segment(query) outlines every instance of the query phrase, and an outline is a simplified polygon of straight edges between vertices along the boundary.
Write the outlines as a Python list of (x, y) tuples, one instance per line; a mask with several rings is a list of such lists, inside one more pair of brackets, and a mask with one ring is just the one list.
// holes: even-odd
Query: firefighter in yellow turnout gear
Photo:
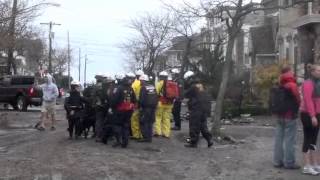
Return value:
[(168, 78), (168, 73), (164, 71), (159, 73), (160, 78), (159, 82), (156, 85), (156, 89), (159, 96), (159, 101), (156, 113), (156, 120), (154, 124), (154, 132), (155, 136), (162, 136), (168, 138), (170, 137), (171, 131), (171, 116), (173, 105), (173, 103), (165, 98), (163, 93), (164, 89), (164, 83)]
[[(140, 125), (140, 115), (139, 110), (140, 109), (136, 108), (132, 115), (131, 120), (131, 125), (132, 137), (135, 139), (141, 139), (142, 137), (142, 135)], [(143, 71), (139, 70), (134, 74), (136, 74), (136, 78), (134, 82), (132, 84), (132, 88), (135, 94), (135, 95), (137, 102), (138, 102), (140, 94), (141, 88), (141, 82), (139, 79), (140, 76), (144, 74)]]

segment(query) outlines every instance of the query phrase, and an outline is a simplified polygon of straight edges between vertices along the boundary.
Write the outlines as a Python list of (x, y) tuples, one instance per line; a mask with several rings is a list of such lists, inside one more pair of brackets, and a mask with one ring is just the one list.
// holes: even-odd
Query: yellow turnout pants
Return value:
[(156, 113), (156, 120), (154, 124), (154, 134), (157, 135), (167, 137), (169, 138), (170, 137), (171, 129), (171, 118), (173, 104), (165, 104), (159, 103)]
[(140, 125), (140, 115), (139, 110), (135, 110), (132, 115), (131, 120), (131, 129), (133, 138), (138, 139), (142, 138), (142, 135)]

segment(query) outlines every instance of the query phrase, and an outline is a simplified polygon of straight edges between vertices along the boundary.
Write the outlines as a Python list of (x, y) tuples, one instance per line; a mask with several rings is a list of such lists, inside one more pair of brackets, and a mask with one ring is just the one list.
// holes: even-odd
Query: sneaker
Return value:
[(316, 165), (316, 166), (311, 167), (316, 171), (320, 173), (320, 165)]
[(45, 128), (43, 127), (38, 127), (37, 129), (40, 131), (45, 131)]
[(53, 125), (50, 130), (53, 131), (57, 130), (56, 129)]
[(319, 172), (315, 171), (312, 167), (308, 166), (310, 167), (305, 167), (303, 168), (303, 172), (301, 173), (305, 174), (314, 175), (314, 176), (319, 175)]

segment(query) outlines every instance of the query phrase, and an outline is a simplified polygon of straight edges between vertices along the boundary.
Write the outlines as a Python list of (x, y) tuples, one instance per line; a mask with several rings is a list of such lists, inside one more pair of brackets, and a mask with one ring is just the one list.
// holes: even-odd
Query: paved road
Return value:
[[(195, 180), (249, 180), (253, 179), (266, 180), (285, 180), (318, 179), (319, 177), (303, 176), (299, 170), (292, 171), (275, 169), (272, 167), (273, 127), (266, 127), (255, 124), (244, 126), (226, 126), (224, 131), (244, 140), (245, 144), (231, 145), (214, 145), (214, 148), (208, 149), (202, 140), (199, 149), (185, 149), (182, 142), (187, 135), (187, 122), (183, 122), (183, 131), (174, 132), (171, 139), (158, 138), (151, 144), (141, 144), (131, 141), (128, 149), (114, 148), (109, 145), (95, 143), (92, 139), (68, 140), (66, 129), (67, 124), (61, 105), (58, 111), (58, 123), (57, 130), (41, 132), (31, 128), (39, 120), (40, 112), (36, 110), (29, 112), (0, 111), (0, 180), (89, 180)], [(301, 155), (297, 157), (300, 163)]]

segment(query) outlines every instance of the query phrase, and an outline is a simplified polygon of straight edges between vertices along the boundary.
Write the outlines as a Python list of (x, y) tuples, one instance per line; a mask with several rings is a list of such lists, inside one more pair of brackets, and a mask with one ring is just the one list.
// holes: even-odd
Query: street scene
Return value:
[(319, 131), (320, 121), (320, 1), (313, 0), (145, 0), (108, 2), (76, 0), (0, 0), (0, 180), (84, 180), (88, 179), (101, 180), (185, 179), (208, 180), (284, 180), (317, 179), (320, 175)]

